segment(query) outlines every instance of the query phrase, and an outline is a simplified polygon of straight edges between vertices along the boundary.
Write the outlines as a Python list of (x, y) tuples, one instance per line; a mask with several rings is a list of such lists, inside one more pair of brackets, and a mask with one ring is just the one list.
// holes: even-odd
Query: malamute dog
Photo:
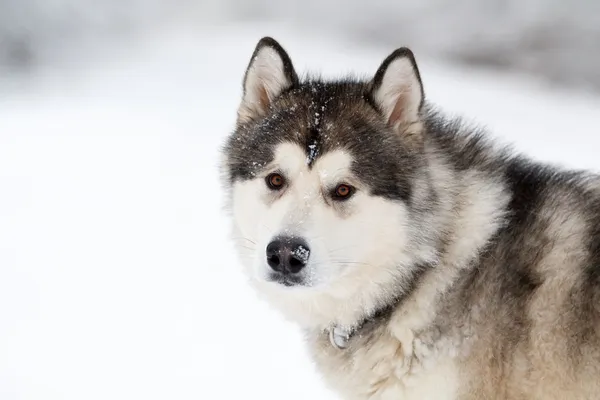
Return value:
[(402, 47), (386, 58), (370, 80), (300, 78), (283, 48), (270, 37), (259, 41), (245, 74), (236, 128), (224, 146), (223, 172), (232, 218), (235, 244), (253, 285), (273, 306), (302, 327), (313, 356), (327, 382), (346, 399), (600, 399), (600, 180), (588, 173), (567, 171), (537, 163), (490, 142), (482, 131), (441, 115), (425, 101), (422, 81), (412, 52)]

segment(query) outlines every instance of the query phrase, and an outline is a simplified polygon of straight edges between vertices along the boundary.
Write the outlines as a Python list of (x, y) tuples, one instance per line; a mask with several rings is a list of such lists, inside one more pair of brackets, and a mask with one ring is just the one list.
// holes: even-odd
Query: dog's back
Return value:
[(510, 399), (591, 399), (600, 396), (600, 201), (597, 179), (584, 174), (563, 172), (521, 161), (512, 161), (506, 169), (512, 195), (506, 226), (501, 229), (481, 257), (478, 264), (461, 278), (440, 315), (440, 319), (451, 318), (473, 325), (474, 338), (469, 352), (461, 363), (465, 381), (470, 383), (463, 389), (471, 398)]

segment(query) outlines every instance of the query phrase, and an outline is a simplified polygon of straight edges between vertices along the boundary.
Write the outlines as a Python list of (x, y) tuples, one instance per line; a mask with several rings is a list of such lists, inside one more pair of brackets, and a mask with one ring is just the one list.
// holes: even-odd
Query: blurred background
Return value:
[(540, 160), (572, 167), (600, 170), (597, 152), (600, 121), (600, 2), (589, 0), (474, 0), (338, 1), (64, 0), (0, 0), (0, 399), (223, 399), (260, 397), (264, 399), (335, 399), (319, 378), (304, 350), (300, 331), (262, 303), (248, 287), (227, 238), (228, 226), (218, 172), (219, 147), (234, 125), (242, 76), (257, 40), (271, 34), (289, 51), (298, 71), (319, 71), (330, 78), (350, 72), (368, 77), (394, 48), (410, 45), (417, 54), (428, 98), (446, 110), (487, 126), (493, 136)]
[(557, 83), (577, 85), (584, 88), (600, 89), (600, 3), (592, 0), (457, 0), (398, 1), (380, 0), (371, 2), (326, 0), (280, 1), (254, 0), (250, 1), (146, 0), (1, 0), (0, 5), (0, 63), (20, 71), (68, 56), (81, 57), (98, 41), (117, 41), (183, 24), (199, 28), (229, 24), (273, 21), (303, 30), (338, 33), (349, 39), (366, 45), (373, 43), (397, 46), (399, 42), (410, 45), (420, 52), (449, 62), (535, 74)]

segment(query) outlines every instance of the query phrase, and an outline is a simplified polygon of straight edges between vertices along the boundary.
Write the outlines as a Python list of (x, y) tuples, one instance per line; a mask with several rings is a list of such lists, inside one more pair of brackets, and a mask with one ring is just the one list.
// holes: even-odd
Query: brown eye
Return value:
[(267, 176), (266, 181), (268, 187), (273, 190), (280, 190), (283, 186), (285, 182), (285, 181), (282, 175), (275, 173), (274, 173)]
[(345, 184), (340, 184), (335, 188), (334, 193), (334, 199), (339, 200), (345, 200), (349, 198), (354, 192), (354, 188), (352, 186)]

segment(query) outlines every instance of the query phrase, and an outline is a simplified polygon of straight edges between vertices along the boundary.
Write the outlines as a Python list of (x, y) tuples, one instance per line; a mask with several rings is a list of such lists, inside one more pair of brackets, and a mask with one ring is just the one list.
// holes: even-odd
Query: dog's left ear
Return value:
[(272, 102), (284, 91), (298, 84), (298, 77), (295, 71), (290, 58), (286, 52), (277, 41), (270, 37), (264, 37), (258, 42), (246, 71), (243, 83), (243, 97), (238, 112), (238, 122), (243, 123), (264, 115)]
[(409, 124), (418, 121), (420, 111), (423, 105), (424, 97), (424, 91), (414, 55), (408, 48), (400, 48), (395, 51), (384, 60), (376, 73), (372, 82), (371, 93), (372, 98), (383, 114), (390, 126), (396, 127), (402, 124)]

